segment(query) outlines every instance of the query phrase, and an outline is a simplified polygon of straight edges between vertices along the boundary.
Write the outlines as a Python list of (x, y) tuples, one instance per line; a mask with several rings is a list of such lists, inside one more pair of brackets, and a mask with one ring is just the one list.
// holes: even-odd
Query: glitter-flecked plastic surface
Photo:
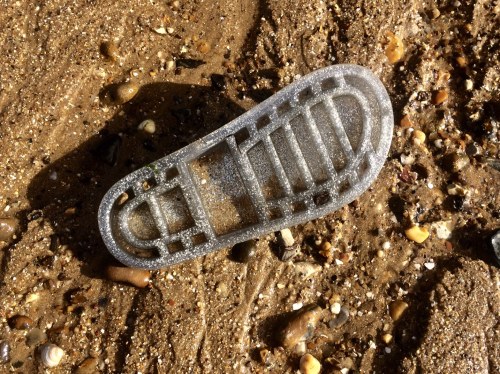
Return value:
[(98, 216), (101, 233), (106, 246), (119, 261), (128, 266), (151, 269), (161, 268), (204, 255), (218, 249), (326, 215), (351, 202), (365, 191), (377, 176), (386, 158), (391, 142), (393, 127), (393, 115), (391, 103), (385, 88), (377, 77), (367, 69), (356, 65), (336, 65), (316, 71), (296, 81), (236, 119), (205, 137), (165, 157), (130, 174), (115, 184), (106, 194), (101, 203)]

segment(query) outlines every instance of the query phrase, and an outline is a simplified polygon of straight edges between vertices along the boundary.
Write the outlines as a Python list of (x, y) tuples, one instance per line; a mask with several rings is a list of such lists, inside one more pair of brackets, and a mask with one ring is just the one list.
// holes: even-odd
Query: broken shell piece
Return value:
[(58, 366), (65, 354), (65, 352), (61, 348), (54, 344), (43, 344), (40, 349), (40, 354), (41, 360), (44, 365), (48, 367), (54, 367)]

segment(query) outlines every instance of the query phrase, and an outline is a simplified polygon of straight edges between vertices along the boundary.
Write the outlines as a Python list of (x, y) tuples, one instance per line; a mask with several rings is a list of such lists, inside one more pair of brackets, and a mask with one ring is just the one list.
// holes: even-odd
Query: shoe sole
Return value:
[(335, 65), (311, 73), (288, 86), (236, 119), (212, 133), (167, 156), (128, 175), (115, 184), (105, 195), (99, 208), (98, 217), (102, 237), (111, 254), (127, 266), (149, 269), (158, 269), (198, 257), (222, 248), (321, 217), (338, 209), (360, 196), (376, 178), (385, 160), (391, 143), (393, 127), (393, 114), (390, 99), (381, 81), (368, 69), (355, 65)]

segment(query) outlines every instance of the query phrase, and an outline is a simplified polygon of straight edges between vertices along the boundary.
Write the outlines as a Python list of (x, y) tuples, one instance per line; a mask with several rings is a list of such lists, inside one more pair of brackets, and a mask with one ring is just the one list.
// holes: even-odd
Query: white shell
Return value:
[(53, 344), (44, 344), (40, 350), (40, 354), (41, 360), (45, 366), (49, 367), (53, 367), (58, 366), (62, 359), (65, 354), (64, 350), (57, 346)]

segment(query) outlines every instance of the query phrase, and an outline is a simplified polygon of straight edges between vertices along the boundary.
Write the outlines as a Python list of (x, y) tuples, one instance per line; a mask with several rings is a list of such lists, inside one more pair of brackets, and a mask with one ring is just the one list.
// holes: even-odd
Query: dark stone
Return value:
[(256, 249), (256, 240), (253, 239), (234, 245), (231, 250), (230, 257), (234, 261), (242, 263), (247, 263), (255, 255)]

